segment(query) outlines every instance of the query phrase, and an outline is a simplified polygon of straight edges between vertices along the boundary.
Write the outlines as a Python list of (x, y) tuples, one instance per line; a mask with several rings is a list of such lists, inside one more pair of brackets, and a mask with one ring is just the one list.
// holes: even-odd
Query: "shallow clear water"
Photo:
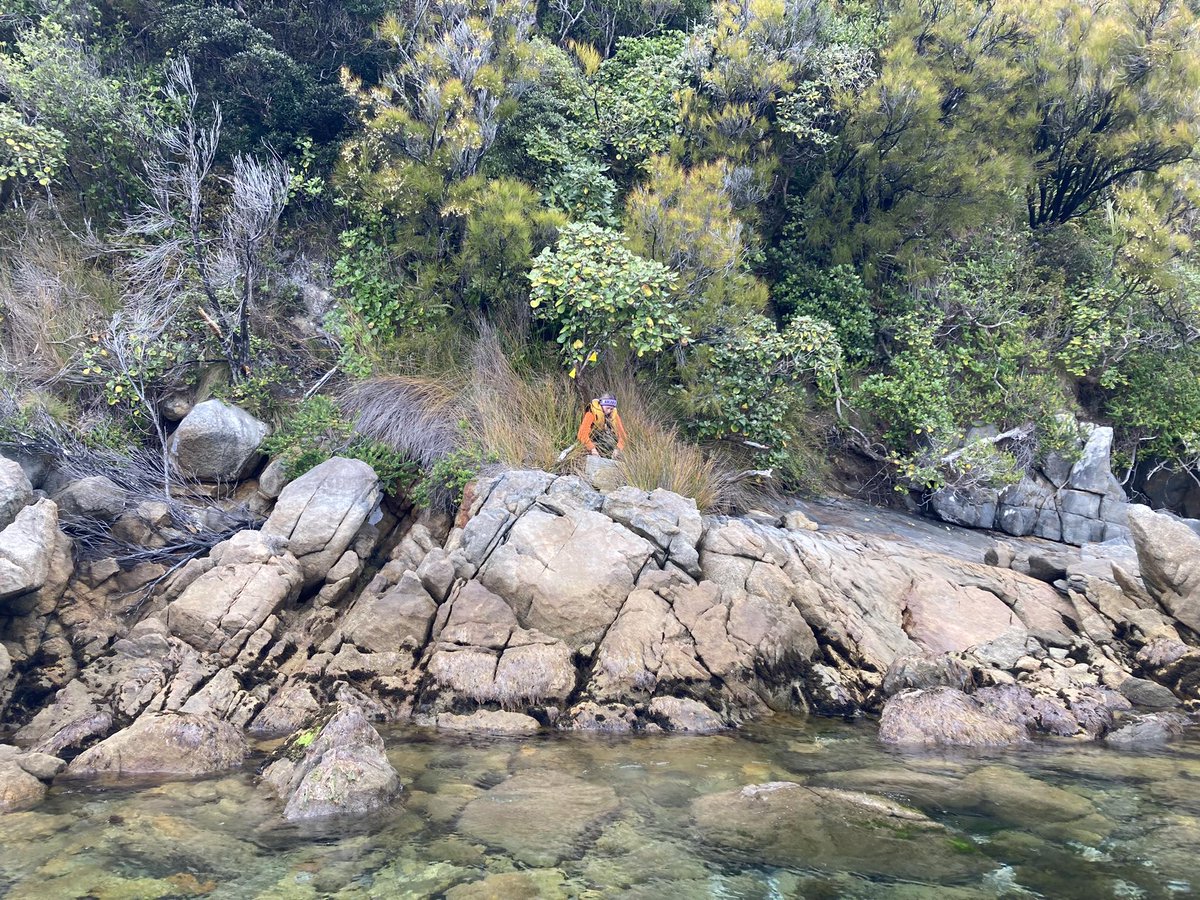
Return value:
[[(1200, 894), (1200, 737), (1157, 751), (1125, 752), (1090, 745), (1055, 743), (999, 754), (910, 754), (881, 747), (871, 725), (777, 718), (734, 733), (702, 737), (549, 735), (535, 739), (457, 738), (411, 728), (386, 732), (389, 756), (406, 783), (403, 798), (390, 809), (366, 820), (297, 828), (281, 823), (278, 806), (254, 785), (253, 771), (202, 781), (149, 784), (136, 789), (102, 790), (57, 787), (36, 811), (0, 817), (0, 893), (9, 898), (272, 897), (575, 897), (1176, 897)], [(697, 813), (697, 798), (771, 781), (860, 790), (911, 803), (943, 827), (911, 834), (855, 825), (838, 829), (836, 842), (766, 822), (737, 838)], [(526, 786), (544, 780), (553, 790), (512, 795), (503, 805), (483, 803), (486, 833), (479, 833), (481, 817), (461, 811), (484, 792), (519, 775)], [(911, 854), (888, 855), (898, 841), (911, 840)], [(563, 774), (580, 780), (573, 788), (554, 788)], [(841, 821), (837, 805), (823, 807), (835, 824)]]

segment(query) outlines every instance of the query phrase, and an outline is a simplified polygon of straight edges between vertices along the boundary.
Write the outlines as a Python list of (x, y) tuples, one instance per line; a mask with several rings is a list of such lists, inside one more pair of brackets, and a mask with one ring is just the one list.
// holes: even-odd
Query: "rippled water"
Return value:
[[(1045, 744), (1019, 752), (986, 755), (897, 753), (877, 744), (873, 727), (825, 720), (776, 719), (735, 733), (704, 737), (650, 736), (619, 738), (568, 735), (519, 740), (454, 737), (402, 728), (385, 734), (391, 759), (406, 784), (398, 804), (371, 819), (297, 828), (284, 825), (251, 771), (214, 779), (110, 791), (56, 787), (38, 810), (0, 817), (0, 893), (9, 898), (273, 897), (746, 897), (1176, 897), (1200, 894), (1200, 739), (1195, 735), (1162, 751), (1127, 752), (1070, 743)], [(760, 832), (697, 814), (699, 797), (775, 781), (866, 791), (916, 805), (944, 828), (890, 831), (871, 825), (841, 827), (837, 806), (827, 810), (837, 841), (763, 822)], [(547, 789), (493, 795), (466, 816), (462, 809), (487, 791), (508, 782)]]

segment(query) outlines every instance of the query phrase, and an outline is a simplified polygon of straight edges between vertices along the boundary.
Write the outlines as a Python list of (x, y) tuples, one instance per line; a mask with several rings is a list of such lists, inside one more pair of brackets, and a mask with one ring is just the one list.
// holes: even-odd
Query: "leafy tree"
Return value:
[(59, 130), (50, 127), (27, 124), (18, 112), (9, 105), (0, 105), (0, 208), (6, 206), (10, 200), (18, 197), (22, 187), (36, 185), (46, 188), (56, 178), (65, 162), (66, 138)]
[(466, 300), (486, 314), (497, 311), (510, 320), (527, 312), (528, 285), (525, 276), (529, 270), (534, 253), (550, 243), (555, 228), (564, 222), (562, 215), (541, 205), (541, 197), (529, 186), (516, 179), (505, 178), (493, 180), (473, 179), (455, 185), (447, 212), (465, 218), (459, 264)]
[(19, 30), (14, 44), (0, 48), (0, 99), (5, 129), (13, 132), (23, 125), (24, 140), (11, 133), (8, 147), (33, 145), (37, 157), (46, 154), (41, 174), (55, 187), (78, 200), (88, 215), (114, 216), (131, 200), (136, 163), (149, 138), (152, 123), (144, 113), (142, 85), (105, 73), (100, 61), (73, 30), (70, 16), (45, 15), (35, 24)]
[(732, 438), (750, 443), (767, 452), (772, 465), (782, 465), (788, 454), (788, 447), (795, 437), (796, 419), (805, 402), (802, 386), (814, 382), (831, 397), (838, 393), (838, 375), (841, 365), (841, 349), (830, 325), (805, 317), (796, 317), (782, 332), (766, 316), (752, 315), (714, 332), (691, 348), (690, 357), (681, 374), (684, 382), (675, 390), (689, 415), (689, 427), (698, 438), (713, 440)]
[(633, 252), (661, 262), (682, 275), (678, 283), (679, 306), (693, 332), (698, 334), (731, 314), (761, 312), (766, 303), (766, 288), (746, 270), (753, 236), (735, 213), (730, 183), (737, 175), (735, 168), (724, 161), (700, 164), (686, 171), (667, 156), (656, 156), (649, 162), (647, 180), (631, 192), (626, 203), (626, 228)]
[(592, 224), (577, 223), (564, 226), (555, 245), (544, 249), (535, 260), (528, 278), (532, 286), (530, 304), (539, 319), (549, 322), (557, 329), (556, 342), (571, 377), (577, 377), (586, 366), (597, 363), (601, 354), (625, 346), (639, 357), (658, 353), (670, 345), (688, 338), (668, 299), (676, 276), (660, 263), (637, 256), (629, 250), (620, 234)]
[(875, 321), (871, 294), (855, 271), (848, 266), (840, 265), (825, 269), (803, 263), (785, 268), (784, 278), (772, 289), (771, 296), (776, 310), (786, 321), (795, 316), (806, 316), (832, 324), (848, 360), (858, 362), (869, 361), (874, 351)]

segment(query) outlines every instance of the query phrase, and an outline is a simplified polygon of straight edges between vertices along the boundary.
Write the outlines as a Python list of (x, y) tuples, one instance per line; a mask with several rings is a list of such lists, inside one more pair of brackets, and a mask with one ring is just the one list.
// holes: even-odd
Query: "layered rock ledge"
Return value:
[[(336, 457), (282, 488), (262, 529), (243, 531), (164, 579), (147, 603), (130, 604), (129, 591), (157, 576), (94, 560), (71, 573), (69, 541), (57, 530), (54, 504), (15, 487), (0, 547), (10, 573), (3, 599), (0, 707), (15, 713), (17, 745), (73, 761), (67, 775), (168, 772), (192, 775), (242, 764), (242, 732), (261, 739), (302, 732), (332, 703), (374, 722), (410, 720), (447, 730), (520, 735), (543, 728), (708, 733), (777, 710), (833, 715), (882, 714), (882, 740), (921, 746), (1020, 744), (1039, 734), (1082, 739), (1163, 740), (1177, 734), (1200, 699), (1199, 538), (1185, 526), (1143, 507), (1131, 507), (1128, 522), (1136, 553), (1119, 544), (1055, 562), (1030, 551), (1016, 568), (1011, 550), (993, 547), (986, 562), (872, 530), (817, 525), (803, 515), (703, 518), (692, 501), (668, 492), (621, 487), (602, 494), (578, 477), (519, 470), (477, 482), (454, 523), (385, 506), (369, 466)], [(316, 758), (273, 779), (284, 801), (326, 771), (369, 770), (384, 795), (396, 789), (387, 771), (370, 759), (378, 745), (356, 725), (363, 759)], [(346, 792), (327, 785), (327, 796), (309, 791), (299, 810), (334, 808)], [(188, 741), (207, 744), (203, 758), (187, 753)], [(367, 808), (375, 801), (351, 798), (350, 807)]]

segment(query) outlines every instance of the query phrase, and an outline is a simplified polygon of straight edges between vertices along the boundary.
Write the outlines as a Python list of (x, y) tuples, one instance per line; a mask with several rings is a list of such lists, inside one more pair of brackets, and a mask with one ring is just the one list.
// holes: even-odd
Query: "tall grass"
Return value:
[(695, 499), (700, 509), (720, 513), (749, 503), (750, 489), (727, 459), (687, 441), (674, 426), (664, 404), (648, 396), (630, 374), (617, 371), (594, 372), (585, 387), (558, 371), (519, 370), (505, 351), (502, 338), (484, 324), (473, 347), (455, 370), (435, 377), (413, 375), (380, 377), (352, 386), (343, 398), (343, 410), (356, 421), (355, 431), (404, 452), (426, 467), (460, 447), (474, 447), (499, 468), (536, 468), (560, 473), (581, 471), (584, 452), (576, 443), (577, 430), (592, 394), (610, 390), (618, 397), (620, 412), (629, 438), (619, 466), (627, 483), (645, 490), (663, 488)]
[(117, 297), (109, 279), (84, 257), (83, 248), (67, 240), (60, 240), (40, 226), (31, 224), (25, 234), (8, 246), (0, 247), (0, 364), (5, 372), (43, 381), (60, 372), (72, 358), (77, 340), (106, 319), (109, 311), (117, 305)]
[(483, 330), (472, 355), (471, 371), (464, 384), (465, 418), (471, 438), (507, 467), (530, 467), (560, 472), (571, 463), (562, 454), (574, 444), (585, 406), (570, 380), (562, 373), (520, 375), (510, 362), (495, 332)]

